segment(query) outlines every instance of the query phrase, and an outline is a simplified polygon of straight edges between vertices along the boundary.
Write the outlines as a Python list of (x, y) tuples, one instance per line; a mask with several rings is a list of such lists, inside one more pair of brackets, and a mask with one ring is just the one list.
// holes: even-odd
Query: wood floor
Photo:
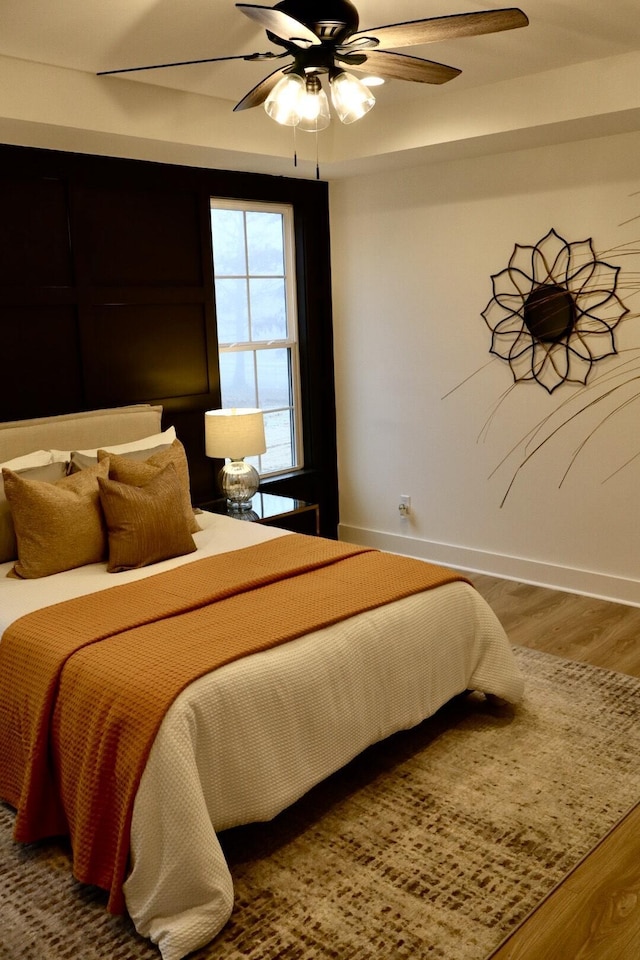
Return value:
[[(518, 930), (491, 956), (490, 960), (640, 960), (640, 808), (639, 804), (540, 906)], [(640, 677), (640, 609), (473, 574), (473, 582), (498, 615), (513, 643)]]

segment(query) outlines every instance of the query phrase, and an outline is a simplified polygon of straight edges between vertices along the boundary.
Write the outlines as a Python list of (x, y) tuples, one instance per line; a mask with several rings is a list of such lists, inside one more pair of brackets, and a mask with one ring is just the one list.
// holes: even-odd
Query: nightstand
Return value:
[(319, 505), (280, 495), (257, 492), (252, 499), (252, 509), (243, 511), (230, 508), (224, 498), (197, 504), (200, 509), (250, 522), (255, 522), (270, 526), (280, 527), (294, 532), (319, 535)]

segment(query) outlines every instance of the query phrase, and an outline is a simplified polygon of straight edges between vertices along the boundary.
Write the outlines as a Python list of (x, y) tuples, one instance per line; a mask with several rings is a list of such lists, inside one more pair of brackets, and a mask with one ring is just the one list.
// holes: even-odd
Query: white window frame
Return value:
[[(218, 339), (218, 349), (220, 354), (252, 351), (254, 376), (257, 396), (257, 354), (263, 350), (284, 349), (289, 350), (291, 383), (291, 406), (266, 410), (264, 415), (281, 410), (290, 410), (293, 423), (293, 433), (292, 452), (294, 463), (286, 468), (271, 472), (262, 469), (262, 456), (249, 458), (263, 478), (301, 471), (304, 467), (300, 367), (296, 287), (294, 217), (293, 206), (288, 204), (220, 198), (212, 196), (210, 200), (210, 209), (224, 209), (238, 211), (245, 213), (258, 212), (280, 213), (283, 218), (283, 243), (285, 296), (287, 335), (285, 339), (266, 341), (247, 341), (222, 344)], [(232, 279), (245, 279), (247, 287), (252, 276), (247, 272), (246, 276), (232, 275)], [(249, 312), (249, 331), (251, 331), (251, 303), (247, 292), (247, 308)], [(227, 278), (231, 275), (216, 274), (214, 253), (213, 268), (214, 280), (219, 277)], [(249, 261), (246, 255), (247, 270)]]

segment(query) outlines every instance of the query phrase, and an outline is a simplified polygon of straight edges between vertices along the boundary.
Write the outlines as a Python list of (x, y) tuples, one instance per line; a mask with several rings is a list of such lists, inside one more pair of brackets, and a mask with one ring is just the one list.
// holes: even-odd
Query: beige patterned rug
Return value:
[[(458, 700), (416, 729), (396, 736), (367, 752), (269, 824), (229, 831), (223, 838), (236, 887), (236, 908), (229, 924), (213, 944), (193, 955), (193, 960), (423, 960), (483, 960), (640, 798), (640, 680), (516, 647), (527, 681), (526, 701), (516, 710), (501, 709), (475, 697)], [(12, 813), (0, 804), (0, 960), (159, 960), (158, 952), (133, 932), (128, 922), (105, 913), (103, 895), (71, 880), (67, 852), (44, 844), (20, 849), (11, 840)]]

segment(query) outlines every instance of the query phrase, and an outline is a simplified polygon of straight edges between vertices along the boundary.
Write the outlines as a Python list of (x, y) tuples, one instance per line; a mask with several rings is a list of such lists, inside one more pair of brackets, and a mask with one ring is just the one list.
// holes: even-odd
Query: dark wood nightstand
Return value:
[(280, 527), (294, 532), (319, 535), (319, 505), (284, 496), (258, 492), (252, 497), (252, 509), (243, 511), (229, 507), (226, 499), (222, 498), (198, 504), (200, 509), (250, 522), (255, 522), (270, 526)]

